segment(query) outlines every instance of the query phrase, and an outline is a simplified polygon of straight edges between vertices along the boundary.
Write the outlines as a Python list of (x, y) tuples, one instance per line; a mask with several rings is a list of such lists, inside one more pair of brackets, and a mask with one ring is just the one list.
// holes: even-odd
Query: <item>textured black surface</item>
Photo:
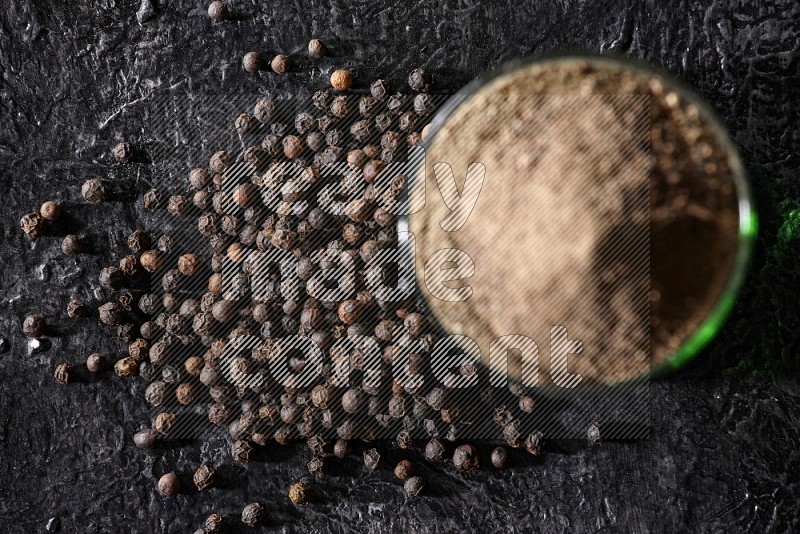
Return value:
[[(764, 228), (755, 263), (758, 273), (776, 236), (778, 200), (798, 196), (800, 129), (800, 9), (796, 2), (639, 2), (622, 9), (617, 2), (581, 1), (480, 4), (472, 1), (403, 2), (335, 0), (289, 3), (232, 2), (236, 20), (212, 26), (205, 14), (205, 2), (177, 0), (42, 2), (5, 2), (0, 17), (0, 330), (9, 349), (0, 348), (0, 532), (44, 532), (48, 524), (65, 532), (193, 532), (209, 512), (237, 514), (245, 503), (258, 499), (268, 506), (268, 529), (279, 531), (466, 531), (625, 532), (629, 531), (788, 532), (800, 528), (800, 452), (800, 388), (795, 380), (720, 378), (746, 352), (763, 343), (760, 317), (769, 311), (755, 307), (765, 281), (753, 275), (734, 318), (714, 346), (688, 372), (653, 385), (653, 438), (588, 448), (582, 443), (554, 443), (540, 460), (517, 455), (514, 469), (461, 476), (441, 465), (421, 463), (420, 470), (430, 481), (429, 496), (410, 502), (388, 471), (366, 476), (356, 459), (334, 465), (332, 474), (314, 485), (317, 502), (299, 510), (285, 499), (288, 483), (306, 476), (306, 451), (267, 447), (260, 460), (245, 467), (230, 465), (224, 440), (189, 444), (148, 454), (134, 449), (129, 436), (147, 417), (140, 380), (122, 381), (109, 375), (64, 387), (54, 382), (51, 371), (60, 360), (80, 364), (91, 349), (114, 353), (123, 349), (111, 333), (96, 327), (94, 320), (67, 321), (64, 310), (71, 295), (102, 302), (95, 276), (104, 258), (120, 258), (126, 236), (142, 215), (129, 201), (156, 179), (152, 166), (114, 166), (108, 150), (121, 137), (148, 149), (149, 137), (143, 121), (150, 99), (174, 87), (199, 95), (325, 85), (325, 74), (335, 64), (353, 67), (360, 86), (378, 75), (400, 84), (410, 69), (423, 65), (435, 74), (440, 90), (448, 92), (510, 58), (565, 49), (612, 51), (648, 60), (676, 74), (706, 97), (730, 129), (750, 170)], [(72, 259), (60, 255), (57, 236), (29, 242), (18, 229), (18, 218), (50, 197), (62, 202), (68, 214), (58, 233), (77, 232), (92, 239), (94, 254)], [(191, 471), (202, 461), (225, 462), (222, 487), (205, 494), (189, 493), (168, 500), (157, 495), (153, 484), (159, 473), (175, 469), (188, 487)], [(241, 55), (251, 49), (296, 55), (296, 71), (281, 80), (267, 73), (252, 78), (240, 70)], [(49, 350), (31, 355), (19, 328), (23, 315), (42, 312), (53, 327)], [(114, 183), (115, 200), (103, 206), (86, 206), (79, 197), (80, 183), (92, 172)], [(302, 57), (309, 36), (322, 37), (335, 56), (314, 66)]]

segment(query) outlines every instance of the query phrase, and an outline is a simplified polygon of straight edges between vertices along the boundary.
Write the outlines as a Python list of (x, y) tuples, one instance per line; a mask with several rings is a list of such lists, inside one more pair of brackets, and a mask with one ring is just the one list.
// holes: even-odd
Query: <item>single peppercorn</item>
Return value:
[(175, 427), (177, 423), (177, 414), (166, 412), (162, 412), (157, 415), (154, 422), (154, 429), (161, 435), (169, 435)]
[(24, 318), (22, 325), (23, 334), (30, 338), (35, 338), (44, 335), (47, 327), (45, 320), (41, 315), (29, 315)]
[(210, 19), (214, 22), (220, 22), (227, 19), (229, 16), (229, 10), (226, 4), (219, 0), (215, 0), (209, 4), (207, 12)]
[(135, 359), (128, 356), (120, 359), (116, 363), (114, 367), (115, 372), (118, 376), (123, 377), (128, 377), (132, 376), (136, 374), (138, 370), (138, 363)]
[(377, 449), (373, 448), (366, 450), (363, 454), (364, 465), (368, 470), (373, 471), (377, 470), (380, 466), (382, 460), (381, 455)]
[(72, 299), (67, 306), (67, 315), (71, 318), (80, 318), (84, 317), (88, 314), (88, 310), (86, 306), (82, 300), (78, 299)]
[(145, 270), (152, 273), (162, 268), (164, 259), (160, 252), (156, 250), (148, 250), (143, 253), (139, 259), (140, 263)]
[(97, 373), (101, 372), (105, 370), (107, 366), (107, 362), (106, 358), (102, 354), (96, 353), (92, 353), (87, 357), (86, 364), (88, 370), (93, 373)]
[(418, 497), (424, 492), (425, 486), (424, 480), (418, 476), (413, 476), (404, 482), (404, 490), (408, 496), (413, 497)]
[(271, 67), (274, 72), (278, 74), (284, 74), (290, 70), (291, 64), (291, 59), (287, 55), (283, 54), (278, 54), (272, 59), (271, 63)]
[(197, 391), (193, 383), (183, 383), (178, 386), (175, 391), (176, 400), (183, 405), (189, 405), (193, 404), (197, 396)]
[(217, 478), (215, 469), (210, 465), (206, 464), (197, 469), (193, 476), (193, 481), (198, 490), (206, 490), (212, 488), (216, 484)]
[(115, 291), (121, 288), (124, 282), (124, 276), (120, 269), (112, 266), (109, 266), (102, 269), (99, 276), (99, 284), (105, 289)]
[(305, 484), (301, 482), (293, 483), (289, 488), (288, 495), (292, 503), (296, 505), (303, 505), (309, 503), (311, 496), (311, 492), (309, 487)]
[(495, 468), (502, 469), (506, 467), (509, 461), (509, 454), (508, 450), (504, 447), (498, 446), (493, 449), (490, 458), (492, 464)]
[(116, 303), (108, 302), (98, 308), (100, 321), (104, 324), (111, 326), (117, 326), (122, 322), (123, 314), (121, 306)]
[(159, 493), (165, 496), (175, 496), (180, 490), (180, 480), (176, 473), (170, 472), (161, 476), (157, 484), (157, 489)]
[(592, 422), (588, 427), (586, 435), (590, 445), (596, 445), (601, 442), (600, 426), (598, 422)]
[(155, 448), (158, 436), (157, 432), (151, 429), (143, 429), (136, 432), (133, 437), (133, 441), (135, 446), (140, 449), (147, 450)]
[(535, 402), (533, 398), (527, 395), (519, 398), (519, 409), (523, 412), (528, 413), (532, 413), (535, 408)]
[(208, 516), (205, 522), (205, 529), (206, 533), (219, 533), (223, 531), (224, 525), (224, 517), (219, 514), (214, 513)]
[(327, 50), (324, 44), (321, 40), (315, 38), (311, 40), (308, 45), (308, 52), (309, 56), (313, 59), (320, 59), (327, 54)]
[(478, 452), (476, 448), (469, 444), (463, 444), (455, 449), (452, 460), (456, 469), (463, 471), (469, 471), (479, 468), (479, 463)]
[(399, 462), (394, 469), (394, 474), (397, 478), (401, 480), (405, 480), (409, 478), (413, 475), (414, 471), (414, 467), (411, 461), (404, 459)]
[(415, 312), (415, 313), (408, 314), (404, 320), (404, 326), (409, 333), (413, 336), (418, 336), (423, 333), (427, 325), (427, 321), (423, 315)]
[(133, 158), (134, 154), (133, 148), (131, 144), (127, 142), (119, 142), (114, 148), (112, 152), (115, 158), (119, 163), (126, 164), (130, 162)]
[(54, 221), (59, 218), (61, 213), (61, 209), (58, 203), (52, 200), (44, 202), (40, 208), (39, 213), (42, 218), (50, 221)]
[(20, 227), (27, 237), (34, 238), (41, 236), (44, 231), (44, 219), (37, 213), (33, 212), (24, 215), (20, 220)]
[(419, 68), (414, 70), (409, 74), (408, 83), (411, 89), (417, 92), (427, 92), (430, 88), (430, 78), (425, 69)]
[(232, 457), (236, 462), (246, 463), (252, 460), (255, 456), (255, 451), (248, 441), (244, 440), (238, 440), (233, 443), (231, 451)]
[(203, 263), (199, 256), (193, 253), (188, 253), (179, 257), (177, 267), (180, 274), (187, 276), (192, 276), (198, 273), (203, 268)]
[(108, 191), (104, 182), (99, 178), (90, 178), (82, 185), (81, 192), (85, 200), (90, 203), (100, 203), (106, 200), (108, 196)]
[(54, 376), (57, 382), (64, 385), (68, 384), (70, 379), (71, 369), (70, 365), (66, 363), (61, 363), (56, 367), (54, 372)]
[(299, 157), (303, 151), (303, 143), (302, 139), (298, 137), (293, 135), (289, 135), (283, 139), (283, 151), (285, 156), (290, 159), (294, 159)]
[(352, 85), (353, 81), (353, 77), (350, 71), (343, 69), (339, 69), (334, 71), (331, 75), (330, 80), (331, 86), (338, 91), (345, 91), (349, 89)]
[(544, 442), (544, 436), (542, 432), (538, 431), (533, 431), (535, 432), (531, 432), (525, 440), (523, 445), (528, 452), (533, 455), (537, 456), (541, 455)]
[(72, 234), (69, 234), (64, 237), (61, 246), (62, 253), (68, 256), (75, 256), (86, 252), (87, 248), (86, 244), (76, 236)]
[(353, 453), (352, 452), (352, 447), (349, 441), (342, 439), (340, 439), (335, 442), (333, 449), (333, 452), (336, 457), (342, 459)]
[(248, 52), (244, 57), (242, 62), (243, 68), (246, 72), (251, 73), (256, 73), (260, 71), (262, 67), (262, 58), (260, 53), (256, 52)]
[(144, 194), (143, 199), (143, 204), (145, 208), (149, 210), (153, 210), (159, 207), (161, 202), (162, 195), (160, 190), (154, 188), (149, 190)]
[(244, 524), (251, 527), (254, 527), (262, 521), (265, 515), (265, 509), (263, 505), (257, 502), (248, 504), (242, 511), (241, 519)]

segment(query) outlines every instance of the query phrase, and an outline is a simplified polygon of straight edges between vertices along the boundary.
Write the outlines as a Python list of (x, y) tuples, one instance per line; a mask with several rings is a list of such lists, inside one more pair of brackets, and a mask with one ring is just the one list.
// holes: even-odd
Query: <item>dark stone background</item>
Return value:
[[(269, 509), (268, 531), (456, 532), (460, 531), (581, 532), (788, 532), (800, 529), (800, 390), (796, 378), (797, 244), (792, 241), (799, 187), (800, 107), (800, 8), (796, 2), (669, 1), (620, 3), (596, 0), (531, 2), (316, 0), (308, 3), (231, 0), (236, 20), (213, 26), (205, 15), (205, 0), (161, 0), (161, 6), (133, 0), (5, 1), (0, 12), (0, 319), (0, 509), (0, 532), (44, 532), (48, 524), (65, 532), (193, 532), (211, 511), (237, 515), (245, 503), (260, 499)], [(105, 259), (119, 260), (127, 234), (144, 219), (132, 200), (157, 179), (155, 165), (116, 166), (108, 151), (122, 137), (148, 150), (147, 102), (173, 87), (198, 95), (292, 90), (300, 86), (324, 86), (332, 65), (352, 67), (361, 87), (378, 75), (400, 85), (410, 69), (422, 65), (435, 74), (439, 91), (452, 92), (477, 75), (512, 58), (566, 49), (611, 51), (648, 60), (667, 69), (697, 89), (720, 114), (741, 149), (751, 175), (762, 218), (762, 233), (752, 274), (732, 320), (715, 344), (688, 371), (653, 384), (653, 437), (638, 442), (607, 442), (595, 448), (572, 442), (551, 443), (541, 459), (517, 455), (514, 469), (459, 475), (444, 466), (420, 462), (420, 471), (431, 482), (427, 497), (410, 501), (388, 471), (367, 476), (356, 458), (334, 465), (332, 474), (314, 485), (317, 503), (299, 510), (286, 499), (288, 483), (307, 476), (305, 450), (268, 447), (258, 463), (231, 466), (223, 438), (148, 454), (133, 448), (130, 436), (148, 417), (140, 381), (104, 376), (62, 387), (51, 378), (54, 365), (65, 360), (78, 365), (89, 351), (121, 352), (113, 333), (96, 327), (95, 320), (68, 321), (64, 309), (71, 296), (82, 296), (93, 304), (105, 300), (95, 278)], [(18, 229), (18, 218), (50, 197), (62, 201), (68, 217), (55, 233), (76, 232), (91, 238), (94, 253), (75, 260), (61, 256), (56, 235), (29, 242)], [(168, 500), (157, 495), (153, 480), (164, 471), (177, 470), (189, 488), (191, 471), (202, 461), (224, 461), (222, 487), (204, 494), (188, 493)], [(241, 56), (250, 49), (294, 54), (296, 71), (281, 80), (267, 73), (250, 77), (240, 70)], [(53, 327), (47, 351), (31, 354), (19, 328), (24, 314), (41, 312)], [(78, 188), (89, 173), (98, 173), (114, 185), (115, 200), (100, 207), (83, 204)], [(328, 42), (334, 57), (315, 65), (302, 57), (311, 35)]]

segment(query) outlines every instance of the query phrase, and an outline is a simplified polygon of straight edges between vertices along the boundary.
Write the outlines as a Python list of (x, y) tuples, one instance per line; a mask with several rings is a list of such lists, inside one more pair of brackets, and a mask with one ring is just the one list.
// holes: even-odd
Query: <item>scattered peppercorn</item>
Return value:
[(134, 359), (130, 357), (124, 357), (117, 361), (114, 367), (115, 372), (118, 376), (123, 377), (128, 377), (132, 376), (136, 374), (138, 370), (138, 362)]
[(536, 456), (541, 454), (544, 442), (544, 436), (542, 432), (538, 431), (533, 431), (535, 432), (531, 432), (525, 440), (523, 445), (528, 452)]
[(64, 237), (61, 246), (62, 253), (68, 256), (75, 256), (86, 252), (87, 248), (86, 244), (76, 236), (72, 234), (69, 234)]
[(157, 489), (163, 496), (175, 496), (180, 490), (180, 480), (176, 473), (170, 472), (161, 476), (157, 484)]
[(311, 495), (310, 488), (305, 484), (301, 482), (298, 482), (291, 485), (288, 492), (289, 498), (294, 505), (302, 505), (306, 504), (310, 501)]
[(394, 470), (394, 474), (397, 478), (401, 480), (405, 480), (409, 478), (413, 475), (414, 471), (414, 466), (409, 460), (405, 459), (399, 462), (396, 466)]
[(119, 163), (125, 164), (130, 163), (133, 158), (134, 153), (133, 148), (131, 144), (127, 142), (120, 142), (115, 146), (113, 150), (113, 154), (115, 158)]
[(409, 75), (408, 80), (408, 84), (411, 89), (417, 92), (427, 92), (430, 88), (430, 80), (429, 76), (425, 70), (421, 68), (419, 68), (412, 71)]
[(105, 370), (107, 366), (107, 361), (105, 357), (101, 354), (97, 353), (92, 353), (87, 357), (86, 364), (88, 370), (93, 373), (97, 373), (101, 372)]
[(88, 314), (88, 310), (86, 306), (82, 300), (78, 299), (72, 299), (67, 306), (67, 315), (71, 318), (80, 318), (84, 317)]
[(425, 489), (425, 485), (424, 481), (421, 477), (417, 476), (413, 476), (404, 482), (404, 490), (408, 496), (413, 497), (417, 497), (421, 495)]
[(316, 39), (311, 39), (308, 45), (308, 52), (309, 56), (313, 59), (320, 59), (326, 55), (327, 50), (325, 46), (321, 40), (314, 38)]
[(331, 75), (330, 80), (331, 85), (335, 90), (340, 91), (346, 91), (352, 86), (353, 82), (353, 77), (350, 71), (343, 69), (339, 69), (334, 71)]
[(502, 469), (506, 467), (509, 461), (509, 454), (508, 450), (504, 447), (498, 446), (493, 449), (491, 455), (490, 459), (492, 464), (495, 468)]
[(66, 363), (60, 363), (55, 369), (54, 376), (57, 382), (64, 385), (68, 384), (70, 379), (71, 369), (70, 365)]
[(51, 221), (55, 221), (60, 217), (61, 211), (61, 206), (56, 202), (51, 200), (43, 203), (39, 211), (40, 216), (44, 219)]
[(151, 210), (158, 208), (161, 202), (162, 195), (160, 190), (154, 188), (149, 190), (144, 194), (143, 199), (143, 204), (146, 209)]
[(143, 429), (136, 432), (133, 437), (134, 444), (137, 448), (147, 450), (155, 448), (158, 435), (153, 429)]
[(592, 422), (589, 426), (587, 430), (587, 438), (591, 446), (592, 445), (596, 445), (601, 442), (600, 426), (598, 422)]
[(244, 524), (251, 527), (254, 527), (262, 521), (265, 515), (265, 510), (263, 505), (257, 502), (248, 504), (242, 511), (241, 519)]
[(35, 238), (41, 236), (44, 232), (44, 219), (37, 213), (33, 212), (24, 215), (20, 221), (20, 226), (24, 233), (30, 238)]
[(82, 195), (87, 202), (92, 203), (100, 203), (106, 200), (108, 196), (108, 191), (104, 182), (99, 178), (89, 178), (83, 185), (81, 189)]
[(200, 467), (193, 476), (193, 481), (198, 490), (206, 490), (212, 488), (216, 483), (216, 470), (210, 465), (207, 464)]
[(380, 466), (382, 460), (381, 455), (377, 449), (373, 448), (366, 450), (363, 454), (364, 465), (368, 470), (373, 471), (377, 470)]
[(224, 517), (219, 514), (214, 513), (208, 516), (205, 522), (205, 529), (207, 533), (218, 533), (223, 531), (225, 520), (224, 522)]
[(35, 338), (44, 335), (47, 327), (45, 320), (41, 315), (29, 315), (24, 318), (22, 325), (23, 334), (30, 338)]
[(123, 312), (119, 304), (111, 302), (107, 302), (98, 308), (100, 321), (104, 324), (112, 326), (118, 325), (122, 322)]
[(219, 0), (215, 0), (209, 4), (207, 12), (210, 19), (214, 22), (220, 22), (227, 19), (229, 16), (229, 10), (226, 4)]
[(283, 54), (278, 54), (272, 59), (271, 63), (271, 67), (274, 72), (278, 74), (284, 74), (290, 70), (291, 64), (291, 59), (287, 55)]
[(470, 444), (463, 444), (455, 449), (452, 460), (456, 469), (463, 471), (470, 471), (479, 468), (479, 460), (477, 448)]
[(242, 65), (244, 70), (249, 73), (256, 73), (260, 71), (262, 67), (262, 58), (260, 53), (256, 52), (249, 52), (244, 56)]

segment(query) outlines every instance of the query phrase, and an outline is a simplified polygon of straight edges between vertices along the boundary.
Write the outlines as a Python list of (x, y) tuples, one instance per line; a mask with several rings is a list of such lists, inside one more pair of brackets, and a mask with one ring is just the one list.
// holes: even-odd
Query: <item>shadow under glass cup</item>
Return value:
[[(425, 166), (411, 180), (411, 196), (422, 187), (426, 206), (408, 216), (408, 229), (415, 235), (418, 287), (443, 333), (469, 336), (480, 347), (483, 364), (499, 339), (509, 335), (528, 336), (539, 345), (538, 369), (555, 373), (546, 361), (547, 335), (553, 349), (553, 323), (567, 326), (566, 351), (581, 354), (569, 362), (592, 384), (613, 385), (685, 365), (719, 332), (735, 301), (746, 272), (757, 231), (757, 219), (743, 164), (731, 139), (710, 108), (698, 96), (655, 68), (626, 58), (572, 55), (514, 63), (472, 83), (451, 98), (435, 117), (425, 145)], [(470, 285), (472, 296), (462, 302), (449, 302), (437, 285), (454, 290)], [(485, 167), (482, 182), (470, 164), (477, 162)], [(439, 253), (433, 274), (425, 261)], [(468, 211), (458, 227), (458, 212)]]

